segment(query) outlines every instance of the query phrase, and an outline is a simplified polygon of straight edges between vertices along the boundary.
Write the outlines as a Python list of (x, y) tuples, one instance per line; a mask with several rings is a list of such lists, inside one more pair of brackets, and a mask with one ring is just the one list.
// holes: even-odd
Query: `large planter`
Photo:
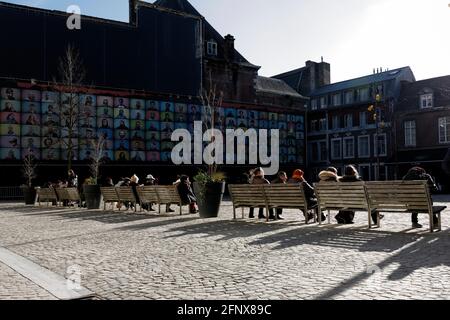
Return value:
[(36, 200), (36, 190), (34, 187), (22, 186), (21, 188), (24, 195), (25, 204), (28, 205), (34, 205)]
[(194, 182), (194, 191), (198, 200), (199, 212), (201, 218), (217, 218), (219, 214), (221, 204), (225, 190), (225, 182), (221, 183), (207, 183), (203, 191), (203, 187), (196, 182)]
[(100, 209), (101, 199), (101, 193), (100, 186), (98, 185), (84, 185), (83, 188), (83, 192), (85, 199), (87, 209)]

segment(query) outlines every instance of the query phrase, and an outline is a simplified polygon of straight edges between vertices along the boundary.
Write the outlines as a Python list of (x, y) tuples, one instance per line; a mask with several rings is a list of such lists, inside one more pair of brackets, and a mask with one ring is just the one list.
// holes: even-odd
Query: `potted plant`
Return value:
[(23, 170), (24, 175), (26, 179), (26, 185), (22, 185), (21, 188), (23, 192), (26, 206), (27, 205), (33, 205), (35, 204), (36, 196), (36, 190), (32, 185), (32, 180), (36, 177), (35, 172), (37, 166), (34, 161), (34, 157), (29, 153), (24, 159)]
[(101, 199), (101, 193), (100, 186), (98, 183), (99, 171), (100, 167), (103, 162), (103, 150), (106, 140), (102, 137), (91, 141), (93, 148), (93, 152), (90, 161), (89, 167), (91, 175), (88, 179), (86, 179), (83, 185), (83, 192), (86, 204), (87, 209), (100, 209)]
[[(217, 171), (217, 163), (208, 165), (207, 172), (201, 170), (194, 178), (194, 191), (196, 194), (198, 202), (200, 216), (203, 218), (211, 218), (218, 217), (223, 196), (225, 189), (225, 174)], [(211, 141), (215, 141), (215, 122), (216, 110), (221, 107), (223, 100), (223, 92), (218, 93), (210, 78), (209, 89), (203, 89), (200, 93), (200, 99), (206, 111), (205, 117), (203, 120), (203, 126), (205, 130), (209, 130), (211, 134)]]
[(194, 191), (197, 197), (199, 209), (200, 217), (205, 218), (217, 218), (219, 214), (221, 204), (225, 190), (225, 175), (220, 172), (207, 173), (201, 170), (194, 178)]

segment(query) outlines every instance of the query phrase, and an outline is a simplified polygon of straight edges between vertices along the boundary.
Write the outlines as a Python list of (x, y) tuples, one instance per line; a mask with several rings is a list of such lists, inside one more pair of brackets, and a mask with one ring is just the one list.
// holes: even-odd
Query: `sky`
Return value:
[[(450, 0), (269, 0), (190, 0), (191, 4), (223, 35), (232, 34), (236, 39), (236, 49), (252, 63), (261, 66), (260, 75), (271, 76), (304, 66), (306, 60), (320, 61), (321, 57), (331, 65), (331, 81), (336, 82), (371, 74), (374, 68), (392, 69), (405, 66), (410, 66), (418, 80), (446, 75), (450, 75)], [(15, 0), (8, 2), (64, 11), (72, 4), (80, 6), (82, 14), (122, 21), (128, 21), (128, 0)]]

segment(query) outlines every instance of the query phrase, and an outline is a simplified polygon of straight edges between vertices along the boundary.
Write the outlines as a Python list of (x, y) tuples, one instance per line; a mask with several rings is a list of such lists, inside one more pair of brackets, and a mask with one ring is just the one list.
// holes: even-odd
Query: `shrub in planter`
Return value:
[(210, 175), (204, 172), (199, 172), (194, 178), (194, 191), (196, 195), (198, 202), (200, 217), (205, 218), (217, 218), (219, 214), (221, 204), (225, 190), (225, 177), (223, 173), (214, 173)]

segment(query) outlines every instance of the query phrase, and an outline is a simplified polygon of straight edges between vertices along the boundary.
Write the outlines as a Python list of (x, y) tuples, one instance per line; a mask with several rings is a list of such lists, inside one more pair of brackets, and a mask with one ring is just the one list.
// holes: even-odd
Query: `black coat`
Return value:
[(190, 184), (184, 183), (182, 183), (177, 186), (179, 194), (183, 204), (186, 204), (197, 203), (197, 200), (195, 195)]

